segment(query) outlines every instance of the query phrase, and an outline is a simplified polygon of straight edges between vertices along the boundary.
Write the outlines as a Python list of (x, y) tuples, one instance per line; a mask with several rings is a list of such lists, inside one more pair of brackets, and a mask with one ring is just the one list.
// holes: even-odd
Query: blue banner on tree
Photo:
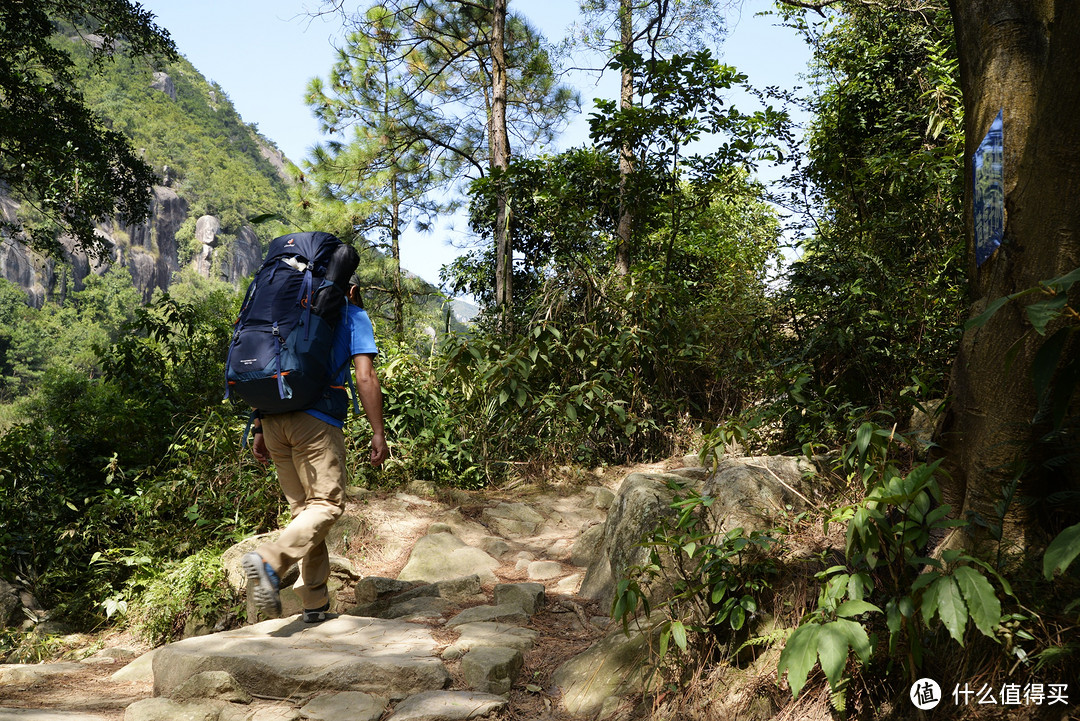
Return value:
[(974, 227), (976, 264), (980, 267), (1001, 244), (1003, 238), (1005, 207), (1003, 156), (1004, 152), (1003, 129), (1003, 109), (998, 113), (989, 130), (973, 156), (974, 192)]

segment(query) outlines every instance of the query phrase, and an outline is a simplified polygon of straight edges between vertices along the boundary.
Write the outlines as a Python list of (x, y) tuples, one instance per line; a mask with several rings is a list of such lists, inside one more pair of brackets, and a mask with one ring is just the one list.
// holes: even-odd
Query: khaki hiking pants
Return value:
[(304, 412), (263, 416), (262, 423), (265, 443), (277, 470), (279, 484), (291, 508), (292, 519), (275, 542), (268, 543), (255, 550), (280, 576), (295, 563), (299, 563), (300, 577), (294, 587), (306, 609), (322, 608), (329, 600), (327, 586), (330, 570), (329, 556), (325, 539), (331, 527), (344, 511), (347, 478), (345, 445), (343, 431)]

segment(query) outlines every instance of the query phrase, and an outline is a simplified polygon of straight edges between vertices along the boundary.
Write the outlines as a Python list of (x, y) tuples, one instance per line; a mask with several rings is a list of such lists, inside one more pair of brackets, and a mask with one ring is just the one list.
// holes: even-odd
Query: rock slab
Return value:
[(457, 691), (429, 691), (414, 695), (400, 703), (387, 721), (461, 721), (483, 717), (502, 709), (507, 705), (506, 699), (491, 694)]
[(498, 561), (483, 551), (468, 545), (450, 533), (435, 533), (423, 537), (417, 541), (406, 565), (398, 575), (398, 581), (424, 581), (430, 583), (455, 579), (475, 574), (485, 583), (494, 583), (496, 579), (493, 571), (500, 566)]
[(513, 684), (517, 679), (523, 665), (523, 654), (518, 649), (502, 647), (482, 647), (473, 648), (461, 661), (461, 670), (467, 684), (477, 691), (499, 695), (508, 694)]
[(318, 625), (306, 625), (299, 618), (271, 620), (236, 630), (188, 639), (161, 647), (153, 658), (155, 696), (168, 695), (188, 679), (202, 671), (227, 671), (248, 692), (254, 695), (284, 698), (319, 691), (360, 691), (400, 699), (423, 691), (443, 689), (450, 683), (450, 676), (434, 653), (436, 644), (428, 628), (400, 621), (341, 615)]
[(320, 696), (305, 705), (301, 709), (301, 716), (312, 721), (338, 721), (344, 719), (351, 721), (377, 721), (383, 714), (388, 703), (388, 698), (360, 692), (341, 692)]

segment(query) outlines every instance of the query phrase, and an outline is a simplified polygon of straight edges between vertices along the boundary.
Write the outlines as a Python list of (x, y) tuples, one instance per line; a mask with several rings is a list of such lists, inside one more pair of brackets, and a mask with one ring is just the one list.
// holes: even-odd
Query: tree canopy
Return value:
[(95, 234), (95, 223), (115, 214), (134, 222), (146, 218), (154, 172), (138, 158), (124, 134), (110, 128), (87, 105), (72, 73), (73, 59), (52, 40), (56, 28), (72, 33), (91, 47), (94, 64), (105, 64), (117, 53), (151, 57), (175, 57), (175, 48), (167, 32), (154, 24), (152, 15), (138, 4), (122, 0), (79, 0), (75, 2), (13, 0), (0, 7), (0, 181), (17, 199), (33, 208), (36, 217), (27, 223), (4, 218), (2, 228), (28, 240), (31, 246), (54, 255), (60, 251), (59, 236), (66, 233), (88, 254), (101, 255), (105, 243)]

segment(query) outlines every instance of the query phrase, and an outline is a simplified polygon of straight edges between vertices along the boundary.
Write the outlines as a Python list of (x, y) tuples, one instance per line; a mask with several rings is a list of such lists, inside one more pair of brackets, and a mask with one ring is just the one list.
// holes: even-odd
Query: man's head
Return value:
[(350, 302), (362, 309), (364, 308), (360, 288), (360, 277), (355, 273), (350, 276), (348, 284), (347, 297)]

